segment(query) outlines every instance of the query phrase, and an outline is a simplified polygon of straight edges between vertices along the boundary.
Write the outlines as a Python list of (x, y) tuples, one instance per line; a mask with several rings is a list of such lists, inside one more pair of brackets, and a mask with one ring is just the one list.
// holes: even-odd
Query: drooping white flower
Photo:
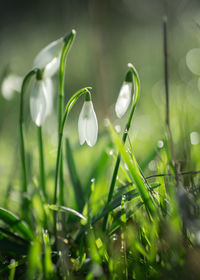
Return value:
[(46, 88), (45, 92), (46, 104), (46, 114), (47, 116), (50, 115), (53, 109), (54, 93), (54, 91), (53, 82), (51, 78), (47, 78), (43, 80), (45, 88)]
[(79, 139), (81, 146), (86, 141), (89, 146), (94, 146), (97, 140), (98, 130), (98, 124), (95, 112), (93, 106), (93, 104), (91, 100), (86, 100), (84, 103), (79, 117), (78, 124)]
[(1, 91), (4, 98), (8, 100), (11, 100), (16, 92), (20, 92), (23, 79), (21, 79), (23, 78), (14, 74), (8, 74), (10, 75), (6, 76), (2, 83), (1, 87)]
[(35, 59), (33, 64), (33, 68), (45, 69), (44, 70), (44, 74), (43, 72), (44, 78), (53, 76), (58, 70), (59, 68), (61, 53), (62, 49), (64, 45), (64, 41), (63, 38), (61, 38), (53, 42), (48, 45), (43, 49), (39, 52)]
[(128, 108), (131, 102), (132, 83), (133, 82), (128, 81), (124, 81), (121, 87), (117, 101), (115, 105), (115, 111), (118, 118), (120, 118), (124, 115)]
[(46, 118), (47, 114), (47, 107), (48, 107), (47, 103), (47, 99), (46, 97), (48, 93), (47, 92), (47, 88), (45, 82), (45, 81), (36, 79), (30, 96), (30, 111), (32, 119), (35, 123), (37, 126), (41, 126), (44, 122)]

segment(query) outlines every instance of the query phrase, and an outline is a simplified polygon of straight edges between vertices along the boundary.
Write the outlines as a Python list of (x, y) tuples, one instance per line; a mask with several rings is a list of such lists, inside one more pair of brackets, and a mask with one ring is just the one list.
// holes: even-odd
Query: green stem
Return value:
[[(134, 90), (133, 92), (134, 96), (134, 100), (129, 117), (127, 123), (125, 127), (124, 133), (122, 139), (123, 143), (125, 143), (127, 138), (129, 129), (130, 129), (131, 123), (136, 106), (138, 101), (140, 88), (140, 82), (138, 74), (136, 70), (133, 65), (129, 63), (128, 65), (129, 69), (133, 77), (132, 81)], [(106, 207), (108, 207), (113, 195), (115, 185), (121, 159), (119, 154), (118, 154), (112, 178), (110, 185), (108, 197), (106, 205)], [(103, 230), (105, 231), (107, 225), (108, 217), (109, 214), (106, 214), (103, 221)]]
[(41, 185), (42, 191), (45, 198), (46, 198), (46, 190), (45, 173), (44, 158), (43, 145), (42, 128), (40, 125), (38, 128), (38, 136), (39, 148), (40, 164), (40, 171)]
[(23, 130), (24, 114), (23, 110), (24, 96), (26, 85), (32, 76), (36, 74), (37, 70), (38, 69), (33, 69), (35, 70), (32, 70), (28, 73), (27, 74), (24, 79), (22, 85), (20, 99), (20, 104), (19, 119), (19, 123), (20, 141), (20, 148), (21, 156), (22, 168), (23, 186), (23, 192), (26, 193), (27, 191), (27, 175), (26, 164), (25, 153), (24, 134)]
[(61, 149), (61, 156), (60, 161), (59, 176), (59, 188), (60, 186), (59, 193), (59, 203), (60, 205), (64, 205), (64, 190), (63, 185), (64, 187), (63, 171), (63, 158), (62, 147)]
[[(60, 65), (59, 74), (59, 99), (58, 118), (58, 136), (59, 138), (59, 133), (61, 128), (63, 115), (63, 108), (64, 88), (64, 80), (65, 76), (66, 60), (68, 54), (76, 34), (75, 30), (72, 30), (72, 32), (64, 38), (64, 42), (65, 42), (61, 55)], [(63, 193), (63, 166), (62, 147), (61, 150), (61, 155), (60, 162), (61, 160), (60, 167), (60, 171), (59, 175), (60, 179), (59, 184), (60, 182), (60, 200)]]
[[(69, 113), (73, 107), (79, 97), (84, 94), (88, 92), (89, 89), (92, 89), (88, 87), (80, 90), (71, 97), (66, 106), (66, 107), (62, 121), (59, 133), (58, 147), (57, 154), (56, 166), (55, 179), (54, 198), (53, 202), (56, 206), (57, 202), (57, 198), (58, 180), (59, 169), (61, 154), (62, 144), (63, 132), (66, 119)], [(54, 215), (54, 226), (55, 238), (56, 236), (56, 215)]]

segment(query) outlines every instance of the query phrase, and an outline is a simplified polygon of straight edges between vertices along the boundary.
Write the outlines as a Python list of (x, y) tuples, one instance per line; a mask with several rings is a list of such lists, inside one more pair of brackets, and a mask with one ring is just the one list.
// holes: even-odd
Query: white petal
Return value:
[(128, 108), (131, 101), (131, 97), (132, 83), (130, 82), (123, 82), (122, 86), (120, 90), (119, 94), (115, 107), (115, 111), (118, 118), (120, 118), (124, 115)]
[(47, 77), (49, 77), (53, 75), (58, 69), (60, 60), (60, 56), (61, 52), (64, 42), (63, 43), (63, 38), (61, 38), (53, 42), (48, 45), (43, 49), (42, 49), (36, 57), (34, 61), (33, 67), (36, 68), (43, 69), (45, 68), (44, 76)]
[(80, 114), (79, 117), (78, 123), (78, 127), (79, 141), (81, 145), (83, 145), (86, 139), (85, 137), (86, 125), (86, 118), (84, 118), (85, 110), (85, 103), (84, 103)]
[(98, 124), (95, 112), (93, 106), (92, 102), (91, 101), (87, 102), (90, 103), (90, 109), (89, 114), (86, 125), (86, 140), (88, 145), (90, 146), (94, 146), (97, 140), (98, 130)]
[(32, 91), (30, 97), (30, 108), (31, 116), (33, 120), (37, 126), (41, 126), (44, 122), (46, 118), (47, 114), (46, 113), (47, 104), (46, 103), (46, 98), (45, 96), (47, 95), (45, 85), (43, 81), (41, 80), (36, 80)]
[(200, 62), (199, 64), (200, 58), (200, 48), (194, 48), (196, 49), (192, 49), (187, 53), (186, 58), (186, 63), (191, 72), (192, 72), (197, 75), (200, 75)]
[(45, 93), (46, 103), (46, 114), (49, 115), (50, 115), (53, 109), (54, 89), (52, 79), (48, 78), (44, 79), (43, 81), (46, 89), (44, 93)]
[(8, 100), (12, 99), (15, 92), (19, 92), (21, 91), (21, 87), (23, 79), (17, 75), (11, 74), (6, 77), (5, 78), (2, 83), (1, 89), (3, 97)]
[(96, 115), (94, 111), (93, 105), (91, 101), (85, 101), (82, 108), (79, 118), (78, 124), (79, 138), (81, 146), (85, 141), (86, 141), (89, 146), (94, 146), (97, 140), (98, 129), (98, 125)]

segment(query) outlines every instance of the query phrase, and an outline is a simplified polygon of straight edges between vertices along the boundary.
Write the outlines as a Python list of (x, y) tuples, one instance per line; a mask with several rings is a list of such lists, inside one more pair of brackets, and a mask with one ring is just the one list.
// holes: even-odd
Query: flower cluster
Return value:
[[(40, 52), (36, 57), (33, 64), (33, 69), (39, 69), (36, 76), (30, 98), (30, 108), (31, 116), (33, 120), (37, 126), (41, 126), (44, 122), (47, 116), (51, 113), (53, 104), (53, 90), (52, 77), (58, 70), (60, 65), (61, 55), (64, 44), (63, 38), (51, 43), (42, 50)], [(81, 145), (85, 142), (90, 146), (94, 146), (97, 140), (98, 129), (98, 125), (96, 116), (91, 99), (91, 94), (88, 92), (79, 117), (78, 124), (79, 139)]]

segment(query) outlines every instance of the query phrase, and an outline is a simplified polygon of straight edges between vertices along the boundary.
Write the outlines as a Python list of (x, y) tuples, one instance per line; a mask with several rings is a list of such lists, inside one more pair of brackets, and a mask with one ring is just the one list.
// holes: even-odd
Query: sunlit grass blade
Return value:
[[(91, 225), (93, 225), (101, 219), (108, 215), (109, 213), (119, 207), (121, 204), (122, 197), (124, 197), (126, 198), (126, 202), (130, 202), (130, 201), (140, 197), (140, 193), (136, 189), (129, 191), (121, 194), (114, 198), (111, 203), (104, 208), (101, 213), (96, 215), (97, 216), (92, 217), (91, 221)], [(143, 202), (139, 202), (132, 210), (127, 212), (127, 219), (131, 217), (136, 210), (144, 204)], [(111, 229), (109, 229), (109, 233), (110, 231), (111, 233), (121, 225), (121, 221), (120, 218), (114, 222), (115, 223), (111, 225)], [(76, 238), (77, 239), (79, 239), (82, 234), (86, 231), (89, 226), (88, 224), (81, 229)], [(152, 186), (152, 190), (157, 188), (161, 185), (158, 184), (154, 184), (156, 185)]]
[[(121, 201), (123, 197), (124, 197), (127, 202), (139, 197), (140, 195), (140, 193), (136, 190), (138, 189), (134, 189), (134, 190), (129, 191), (121, 194), (119, 195), (111, 201), (111, 202), (102, 212), (102, 213), (95, 218), (93, 218), (92, 223), (93, 224), (99, 220), (103, 217), (110, 212), (114, 210), (121, 205)], [(155, 188), (159, 187), (161, 185), (157, 185), (153, 187), (152, 190)]]
[(18, 217), (15, 214), (8, 210), (1, 208), (0, 209), (0, 219), (6, 223), (8, 225), (14, 230), (16, 231), (24, 237), (30, 240), (34, 239), (33, 238), (33, 233), (27, 224)]
[(42, 244), (41, 244), (39, 236), (35, 236), (34, 240), (31, 245), (29, 252), (28, 259), (28, 264), (27, 275), (27, 279), (36, 279), (36, 275), (42, 275), (42, 262), (41, 258), (42, 248)]
[(145, 182), (142, 176), (138, 165), (135, 158), (133, 157), (131, 162), (131, 160), (128, 153), (127, 153), (123, 142), (119, 137), (115, 131), (111, 124), (110, 123), (108, 127), (115, 144), (119, 150), (121, 156), (127, 165), (133, 180), (135, 181), (136, 185), (137, 188), (144, 203), (147, 210), (153, 215), (156, 211), (156, 207), (151, 194), (148, 189), (148, 187)]
[(71, 213), (75, 215), (84, 220), (86, 220), (86, 219), (82, 214), (75, 210), (74, 209), (63, 206), (53, 205), (48, 205), (48, 207), (47, 205), (48, 209), (59, 212)]
[(80, 211), (81, 213), (85, 203), (84, 195), (79, 177), (76, 169), (75, 162), (73, 156), (73, 154), (69, 140), (70, 139), (66, 139), (66, 150), (68, 167), (70, 176), (74, 190), (74, 195), (75, 193), (76, 200), (78, 207), (79, 213)]
[(54, 276), (53, 262), (52, 264), (51, 254), (52, 254), (50, 242), (49, 237), (47, 230), (43, 230), (43, 234), (44, 250), (44, 265), (43, 269), (44, 271), (44, 275), (45, 279), (51, 279), (56, 276)]

